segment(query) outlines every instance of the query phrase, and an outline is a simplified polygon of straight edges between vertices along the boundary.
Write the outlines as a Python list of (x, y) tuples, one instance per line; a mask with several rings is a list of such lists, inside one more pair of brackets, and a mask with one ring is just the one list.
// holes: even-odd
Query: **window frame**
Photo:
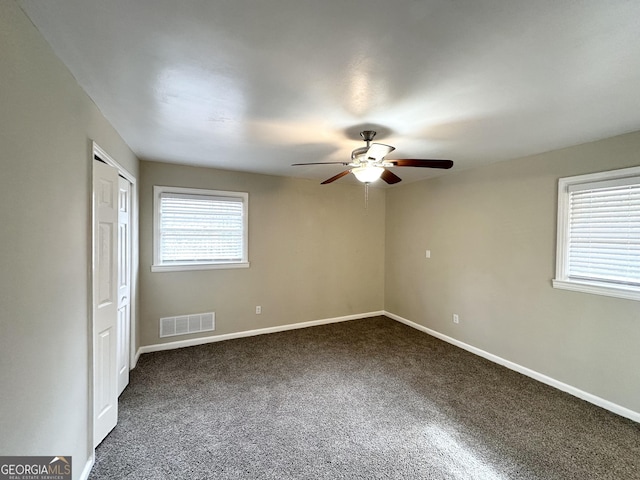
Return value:
[(602, 183), (604, 188), (607, 182), (632, 179), (636, 180), (640, 185), (640, 166), (569, 177), (560, 178), (558, 182), (557, 242), (556, 247), (556, 275), (551, 284), (555, 288), (634, 300), (640, 300), (640, 287), (603, 281), (581, 280), (568, 277), (568, 258), (570, 191), (577, 186)]
[[(249, 194), (245, 192), (226, 191), (192, 188), (154, 185), (153, 190), (153, 261), (151, 267), (152, 272), (190, 271), (199, 270), (225, 269), (248, 268), (250, 264), (248, 257), (248, 210)], [(160, 198), (163, 193), (171, 193), (179, 195), (199, 195), (211, 197), (240, 199), (243, 206), (243, 233), (242, 260), (239, 262), (197, 262), (164, 264), (160, 262)]]

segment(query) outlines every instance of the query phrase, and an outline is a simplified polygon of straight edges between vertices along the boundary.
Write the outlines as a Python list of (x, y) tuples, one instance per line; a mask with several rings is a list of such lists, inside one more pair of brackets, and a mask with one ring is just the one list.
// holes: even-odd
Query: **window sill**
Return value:
[(171, 265), (151, 265), (151, 272), (167, 272), (190, 271), (205, 270), (228, 269), (249, 268), (250, 264), (249, 262), (238, 262), (236, 263), (227, 263), (205, 264), (193, 264)]
[(552, 284), (554, 288), (576, 291), (580, 292), (634, 300), (640, 301), (640, 289), (620, 286), (616, 287), (595, 283), (585, 282), (580, 282), (573, 280), (561, 280), (553, 279)]

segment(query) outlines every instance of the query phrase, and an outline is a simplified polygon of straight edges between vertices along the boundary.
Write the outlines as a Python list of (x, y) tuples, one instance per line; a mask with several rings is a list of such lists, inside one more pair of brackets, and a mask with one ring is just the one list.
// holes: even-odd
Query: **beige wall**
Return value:
[(0, 254), (0, 455), (73, 455), (74, 477), (78, 478), (90, 454), (89, 392), (90, 306), (89, 300), (90, 248), (91, 140), (95, 139), (101, 146), (133, 173), (137, 175), (137, 160), (93, 104), (13, 0), (0, 0)]
[[(640, 305), (634, 301), (554, 289), (550, 286), (555, 270), (557, 179), (561, 177), (631, 166), (640, 164), (640, 132), (597, 142), (448, 175), (391, 189), (387, 193), (385, 295), (385, 309), (390, 312), (640, 413)], [(452, 313), (460, 314), (460, 324), (452, 324)], [(425, 259), (425, 249), (431, 249), (432, 259)]]
[[(222, 334), (383, 310), (384, 204), (384, 190), (371, 189), (368, 210), (364, 209), (364, 187), (338, 183), (323, 187), (314, 181), (141, 161), (140, 212), (141, 223), (140, 240), (140, 344), (146, 345), (183, 340), (203, 335), (182, 336), (159, 338), (159, 317), (216, 311), (216, 334)], [(163, 185), (249, 192), (249, 252), (250, 268), (183, 272), (151, 272), (152, 250), (152, 217), (153, 185)], [(254, 308), (261, 304), (263, 313), (256, 316)]]

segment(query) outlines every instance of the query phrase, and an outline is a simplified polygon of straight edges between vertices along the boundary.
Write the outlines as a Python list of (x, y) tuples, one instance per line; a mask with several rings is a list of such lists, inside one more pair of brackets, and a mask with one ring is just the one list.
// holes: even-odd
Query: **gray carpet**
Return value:
[(389, 319), (378, 317), (143, 355), (131, 376), (131, 383), (121, 397), (119, 424), (98, 448), (90, 479), (290, 479), (640, 479), (640, 425), (587, 403)]

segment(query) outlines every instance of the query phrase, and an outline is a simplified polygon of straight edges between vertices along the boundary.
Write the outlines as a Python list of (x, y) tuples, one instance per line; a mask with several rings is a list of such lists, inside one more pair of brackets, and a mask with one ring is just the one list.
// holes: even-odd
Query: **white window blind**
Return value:
[(640, 183), (634, 184), (628, 180), (621, 182), (608, 182), (609, 186), (602, 186), (602, 182), (594, 188), (589, 185), (577, 185), (569, 188), (570, 202), (569, 215), (568, 268), (568, 277), (577, 279), (610, 282), (631, 285), (640, 286)]
[(558, 196), (558, 236), (556, 262), (556, 277), (553, 281), (553, 287), (631, 299), (640, 300), (640, 167), (629, 168), (559, 179)]
[(200, 265), (226, 265), (247, 263), (246, 228), (247, 195), (242, 193), (213, 191), (165, 187), (156, 187), (155, 267)]

